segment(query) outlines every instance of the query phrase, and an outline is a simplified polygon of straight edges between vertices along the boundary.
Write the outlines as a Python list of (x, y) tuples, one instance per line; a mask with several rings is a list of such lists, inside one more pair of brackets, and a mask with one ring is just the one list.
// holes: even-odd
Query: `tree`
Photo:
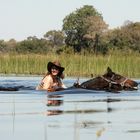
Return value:
[(16, 50), (17, 52), (22, 53), (47, 53), (48, 52), (47, 41), (44, 39), (39, 39), (35, 37), (28, 37), (27, 40), (24, 40), (18, 43), (17, 42)]
[(140, 22), (137, 22), (133, 23), (134, 22), (127, 24), (127, 25), (122, 27), (121, 30), (122, 31), (128, 47), (133, 50), (138, 51), (140, 52)]
[(135, 51), (139, 51), (140, 53), (140, 22), (132, 23), (134, 22), (129, 22), (129, 25), (128, 23), (119, 28), (115, 29), (111, 31), (109, 37), (108, 37), (110, 41), (109, 42), (109, 46), (111, 46), (116, 49), (126, 50), (130, 50), (130, 49)]
[(93, 6), (85, 5), (85, 6), (79, 9), (78, 9), (64, 18), (63, 23), (63, 31), (65, 32), (66, 36), (66, 37), (65, 41), (68, 46), (72, 46), (73, 47), (75, 52), (80, 52), (81, 50), (81, 48), (89, 48), (93, 43), (93, 41), (96, 42), (95, 39), (97, 37), (96, 34), (103, 31), (106, 26), (105, 21), (104, 23), (103, 18), (101, 14), (97, 12), (97, 11)]
[(6, 44), (4, 40), (0, 40), (0, 52), (5, 52), (6, 50), (6, 46), (7, 48)]
[(46, 38), (49, 42), (50, 40), (50, 44), (51, 43), (53, 48), (57, 48), (55, 47), (64, 45), (64, 37), (65, 39), (64, 34), (62, 31), (50, 30), (52, 31), (48, 31), (44, 36), (44, 38)]
[(90, 43), (88, 43), (91, 49), (92, 47), (94, 52), (95, 53), (96, 53), (102, 49), (99, 43), (100, 43), (100, 37), (102, 34), (103, 33), (107, 31), (107, 29), (108, 25), (104, 22), (102, 18), (98, 16), (91, 16), (85, 19), (86, 31), (87, 29), (85, 36), (84, 34), (84, 38)]
[(15, 39), (10, 39), (10, 40), (6, 42), (7, 50), (7, 52), (11, 52), (15, 51), (15, 50), (17, 43)]

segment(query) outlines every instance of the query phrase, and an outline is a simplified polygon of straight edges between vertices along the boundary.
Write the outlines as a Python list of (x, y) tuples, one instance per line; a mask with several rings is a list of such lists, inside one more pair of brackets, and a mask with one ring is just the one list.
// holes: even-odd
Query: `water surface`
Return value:
[[(0, 91), (0, 140), (54, 140), (58, 139), (65, 140), (117, 140), (139, 140), (140, 132), (140, 90), (136, 91), (124, 91), (118, 94), (103, 92), (86, 92), (84, 95), (84, 92), (79, 90), (75, 91), (72, 91), (72, 94), (65, 94), (50, 96), (44, 91), (34, 91), (35, 87), (41, 79), (41, 77), (28, 77), (22, 76), (18, 77), (14, 76), (6, 77), (2, 76), (0, 80), (0, 83), (5, 86), (25, 86), (19, 91), (8, 92), (6, 91)], [(76, 79), (77, 78), (68, 78), (63, 81), (67, 86), (71, 86)], [(86, 79), (81, 79), (82, 82)]]

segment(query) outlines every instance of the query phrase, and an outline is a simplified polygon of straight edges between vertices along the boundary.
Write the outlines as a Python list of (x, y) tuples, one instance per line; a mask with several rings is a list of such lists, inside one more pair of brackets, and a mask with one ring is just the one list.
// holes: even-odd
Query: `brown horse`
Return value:
[(78, 83), (78, 82), (74, 84), (74, 87), (79, 88), (89, 89), (96, 90), (107, 90), (112, 91), (129, 90), (137, 90), (138, 88), (138, 84), (137, 82), (125, 77), (120, 75), (121, 74), (117, 74), (114, 72), (108, 67), (107, 69), (107, 73), (103, 74), (105, 75), (99, 76), (97, 77), (84, 82), (81, 84)]

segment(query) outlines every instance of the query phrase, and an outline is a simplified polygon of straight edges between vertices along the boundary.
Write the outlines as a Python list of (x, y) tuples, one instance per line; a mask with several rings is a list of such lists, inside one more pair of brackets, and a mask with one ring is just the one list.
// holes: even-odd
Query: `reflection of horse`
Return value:
[(134, 90), (138, 89), (138, 83), (130, 79), (115, 73), (108, 67), (107, 69), (107, 73), (103, 74), (105, 75), (99, 76), (97, 77), (84, 82), (81, 84), (78, 83), (78, 82), (74, 84), (74, 87), (79, 88), (89, 89), (96, 90), (108, 90), (112, 91), (117, 90), (117, 91), (122, 90)]

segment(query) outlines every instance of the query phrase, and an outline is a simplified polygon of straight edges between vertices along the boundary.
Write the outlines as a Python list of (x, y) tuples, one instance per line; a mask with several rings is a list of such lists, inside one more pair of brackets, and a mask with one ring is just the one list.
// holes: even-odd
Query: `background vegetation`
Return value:
[(69, 54), (64, 54), (58, 55), (49, 54), (47, 55), (27, 54), (17, 55), (19, 54), (13, 55), (10, 54), (0, 55), (0, 64), (1, 70), (0, 68), (0, 73), (10, 74), (14, 73), (15, 74), (39, 74), (44, 75), (47, 70), (47, 64), (49, 61), (53, 61), (57, 59), (59, 59), (64, 67), (65, 67), (65, 75), (68, 76), (82, 76), (91, 77), (91, 75), (95, 76), (100, 75), (105, 73), (108, 66), (115, 72), (119, 73), (127, 77), (138, 78), (140, 78), (140, 58), (138, 53), (133, 54), (129, 53), (129, 57), (124, 53), (122, 57), (122, 52), (120, 55), (120, 52), (115, 52), (115, 55), (113, 52), (112, 54), (103, 56), (104, 55), (98, 55), (100, 56), (89, 54), (89, 55)]
[(103, 73), (108, 65), (115, 71), (131, 77), (140, 77), (140, 65), (140, 22), (136, 22), (134, 23), (130, 21), (125, 21), (123, 26), (113, 29), (109, 29), (102, 16), (94, 7), (89, 5), (85, 5), (66, 16), (63, 21), (62, 30), (51, 30), (45, 33), (43, 37), (39, 39), (35, 36), (31, 37), (27, 37), (27, 39), (20, 41), (16, 41), (15, 39), (11, 39), (8, 41), (0, 40), (0, 73), (5, 73), (28, 74), (43, 74), (45, 71), (47, 62), (55, 59), (59, 59), (66, 68), (66, 74), (69, 76), (78, 76), (76, 75), (85, 76), (89, 76), (93, 73), (94, 75)]

